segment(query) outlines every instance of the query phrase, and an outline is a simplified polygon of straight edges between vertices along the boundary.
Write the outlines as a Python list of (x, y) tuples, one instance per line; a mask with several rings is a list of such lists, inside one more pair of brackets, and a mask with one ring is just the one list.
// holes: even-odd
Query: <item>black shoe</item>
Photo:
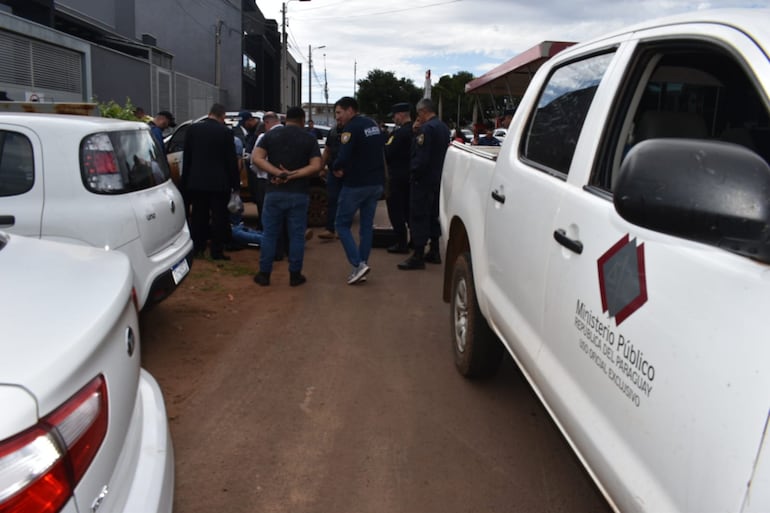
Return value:
[(386, 249), (388, 253), (401, 254), (405, 254), (409, 253), (409, 250), (407, 246), (403, 244), (398, 243), (393, 245), (386, 248)]
[(231, 257), (222, 253), (216, 253), (211, 255), (212, 260), (218, 260), (227, 261), (231, 260)]
[(413, 255), (396, 266), (401, 270), (412, 270), (425, 269), (425, 262), (423, 256)]
[(429, 252), (425, 254), (424, 259), (425, 262), (433, 264), (441, 264), (442, 262), (439, 251), (429, 251)]
[(291, 272), (290, 275), (290, 286), (295, 287), (303, 284), (307, 281), (306, 277), (299, 272)]
[(269, 286), (270, 284), (270, 273), (263, 272), (259, 272), (259, 273), (255, 275), (253, 279), (255, 283), (256, 283), (261, 286)]

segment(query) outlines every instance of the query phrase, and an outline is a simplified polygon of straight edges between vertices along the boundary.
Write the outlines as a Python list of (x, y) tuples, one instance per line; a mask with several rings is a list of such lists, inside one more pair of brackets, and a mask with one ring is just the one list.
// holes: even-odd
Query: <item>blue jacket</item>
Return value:
[(415, 182), (436, 185), (440, 184), (444, 160), (450, 140), (450, 132), (447, 126), (436, 116), (421, 126), (420, 131), (414, 141), (413, 151), (411, 163), (411, 180)]
[(371, 119), (357, 114), (344, 126), (340, 135), (340, 145), (338, 154), (332, 166), (332, 170), (342, 170), (344, 174), (341, 180), (343, 187), (359, 187), (379, 185), (383, 185), (385, 176), (384, 149), (385, 138), (378, 125)]

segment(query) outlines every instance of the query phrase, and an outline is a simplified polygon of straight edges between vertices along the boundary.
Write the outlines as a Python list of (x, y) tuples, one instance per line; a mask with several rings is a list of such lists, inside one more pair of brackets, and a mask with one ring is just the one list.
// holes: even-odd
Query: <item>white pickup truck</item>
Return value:
[(452, 306), (451, 328), (456, 367), (466, 377), (482, 377), (495, 372), (504, 349), (510, 353), (613, 508), (625, 512), (770, 512), (770, 340), (767, 333), (770, 307), (770, 10), (752, 9), (696, 12), (643, 24), (562, 51), (543, 65), (528, 86), (498, 155), (455, 143), (448, 149), (441, 186), (440, 211), (446, 264), (443, 297)]

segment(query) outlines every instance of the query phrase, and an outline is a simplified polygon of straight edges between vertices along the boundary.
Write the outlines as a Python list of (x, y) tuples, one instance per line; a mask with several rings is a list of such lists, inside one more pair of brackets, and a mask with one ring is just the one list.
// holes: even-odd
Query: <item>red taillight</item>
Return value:
[(104, 377), (100, 375), (35, 426), (18, 435), (0, 442), (0, 513), (25, 513), (29, 512), (50, 513), (58, 512), (71, 496), (75, 487), (91, 463), (106, 435), (108, 418), (107, 392)]

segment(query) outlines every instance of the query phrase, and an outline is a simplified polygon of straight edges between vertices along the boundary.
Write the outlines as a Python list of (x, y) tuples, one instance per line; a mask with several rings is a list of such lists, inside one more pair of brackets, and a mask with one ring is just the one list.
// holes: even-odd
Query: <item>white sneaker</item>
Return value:
[(365, 262), (361, 262), (358, 266), (353, 269), (347, 280), (347, 284), (351, 285), (363, 280), (363, 279), (370, 270), (370, 268)]

